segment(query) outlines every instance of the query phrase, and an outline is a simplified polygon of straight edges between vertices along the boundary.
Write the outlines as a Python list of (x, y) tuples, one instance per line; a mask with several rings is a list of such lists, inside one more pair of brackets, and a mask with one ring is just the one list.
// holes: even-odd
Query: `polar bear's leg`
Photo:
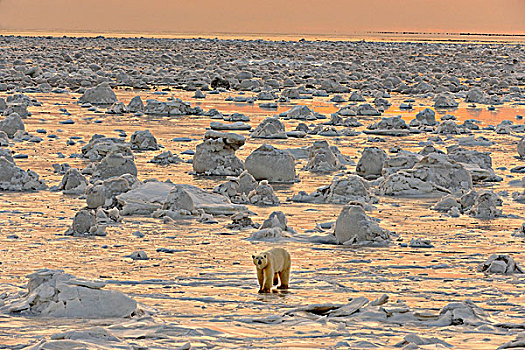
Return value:
[(279, 282), (279, 277), (278, 279), (279, 274), (277, 271), (274, 275), (273, 281), (273, 285), (277, 285)]
[(290, 272), (290, 267), (283, 269), (279, 274), (280, 281), (281, 283), (278, 289), (288, 289), (289, 284)]
[(262, 270), (258, 269), (257, 270), (257, 274), (259, 285), (259, 292), (261, 292), (264, 284), (264, 274)]
[(267, 268), (265, 269), (264, 270), (264, 280), (261, 292), (264, 293), (270, 293), (271, 291), (273, 281), (274, 273), (272, 269), (271, 268)]

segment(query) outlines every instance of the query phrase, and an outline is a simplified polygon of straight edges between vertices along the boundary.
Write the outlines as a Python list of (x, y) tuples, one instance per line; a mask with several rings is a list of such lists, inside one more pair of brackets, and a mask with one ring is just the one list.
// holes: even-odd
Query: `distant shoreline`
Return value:
[(366, 32), (372, 34), (388, 34), (411, 35), (449, 35), (453, 36), (457, 35), (462, 36), (498, 36), (525, 37), (525, 34), (521, 34), (499, 33), (482, 33), (460, 32), (425, 32), (403, 31), (377, 31), (373, 32)]
[(471, 42), (485, 43), (498, 42), (525, 43), (525, 33), (482, 33), (460, 32), (426, 32), (404, 31), (376, 31), (358, 32), (346, 34), (334, 33), (330, 34), (324, 33), (319, 34), (289, 33), (230, 33), (226, 32), (218, 33), (193, 33), (159, 32), (155, 33), (149, 32), (107, 32), (85, 31), (66, 31), (54, 30), (46, 31), (36, 30), (16, 31), (0, 29), (0, 36), (56, 37), (96, 37), (119, 38), (148, 38), (171, 39), (209, 39), (240, 40), (297, 41), (301, 40), (318, 41), (365, 41), (388, 42)]

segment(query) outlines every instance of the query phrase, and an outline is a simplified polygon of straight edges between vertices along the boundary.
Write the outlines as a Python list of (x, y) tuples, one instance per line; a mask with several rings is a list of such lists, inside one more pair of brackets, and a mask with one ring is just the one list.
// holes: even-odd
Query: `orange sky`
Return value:
[(170, 32), (175, 33), (262, 33), (349, 34), (367, 31), (411, 31), (517, 33), (525, 34), (525, 0), (316, 0), (222, 0), (23, 0), (0, 0), (0, 30), (21, 31), (28, 30), (51, 31), (137, 32), (152, 33)]

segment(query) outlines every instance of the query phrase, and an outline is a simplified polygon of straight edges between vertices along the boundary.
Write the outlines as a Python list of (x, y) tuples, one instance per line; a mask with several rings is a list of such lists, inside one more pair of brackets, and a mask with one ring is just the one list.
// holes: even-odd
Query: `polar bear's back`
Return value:
[(291, 265), (291, 260), (290, 255), (285, 249), (281, 248), (274, 248), (264, 253), (267, 254), (274, 271), (275, 272), (283, 271), (289, 269)]

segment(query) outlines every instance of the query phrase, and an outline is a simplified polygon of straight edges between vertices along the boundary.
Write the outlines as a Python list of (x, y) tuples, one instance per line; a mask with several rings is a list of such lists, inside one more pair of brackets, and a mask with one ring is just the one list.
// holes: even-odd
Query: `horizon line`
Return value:
[(21, 30), (2, 28), (0, 26), (0, 34), (5, 33), (28, 33), (69, 34), (120, 34), (124, 35), (128, 34), (137, 35), (141, 34), (148, 35), (204, 35), (208, 36), (213, 35), (264, 35), (287, 36), (323, 36), (327, 37), (334, 36), (352, 36), (366, 34), (390, 34), (413, 35), (441, 35), (478, 36), (506, 36), (525, 37), (525, 32), (489, 32), (451, 31), (415, 31), (411, 30), (375, 31), (359, 31), (340, 33), (336, 32), (330, 33), (310, 33), (298, 32), (294, 33), (288, 32), (224, 32), (217, 31), (211, 32), (177, 31), (147, 31), (109, 30), (105, 31), (91, 30), (75, 30), (53, 29), (21, 29)]

